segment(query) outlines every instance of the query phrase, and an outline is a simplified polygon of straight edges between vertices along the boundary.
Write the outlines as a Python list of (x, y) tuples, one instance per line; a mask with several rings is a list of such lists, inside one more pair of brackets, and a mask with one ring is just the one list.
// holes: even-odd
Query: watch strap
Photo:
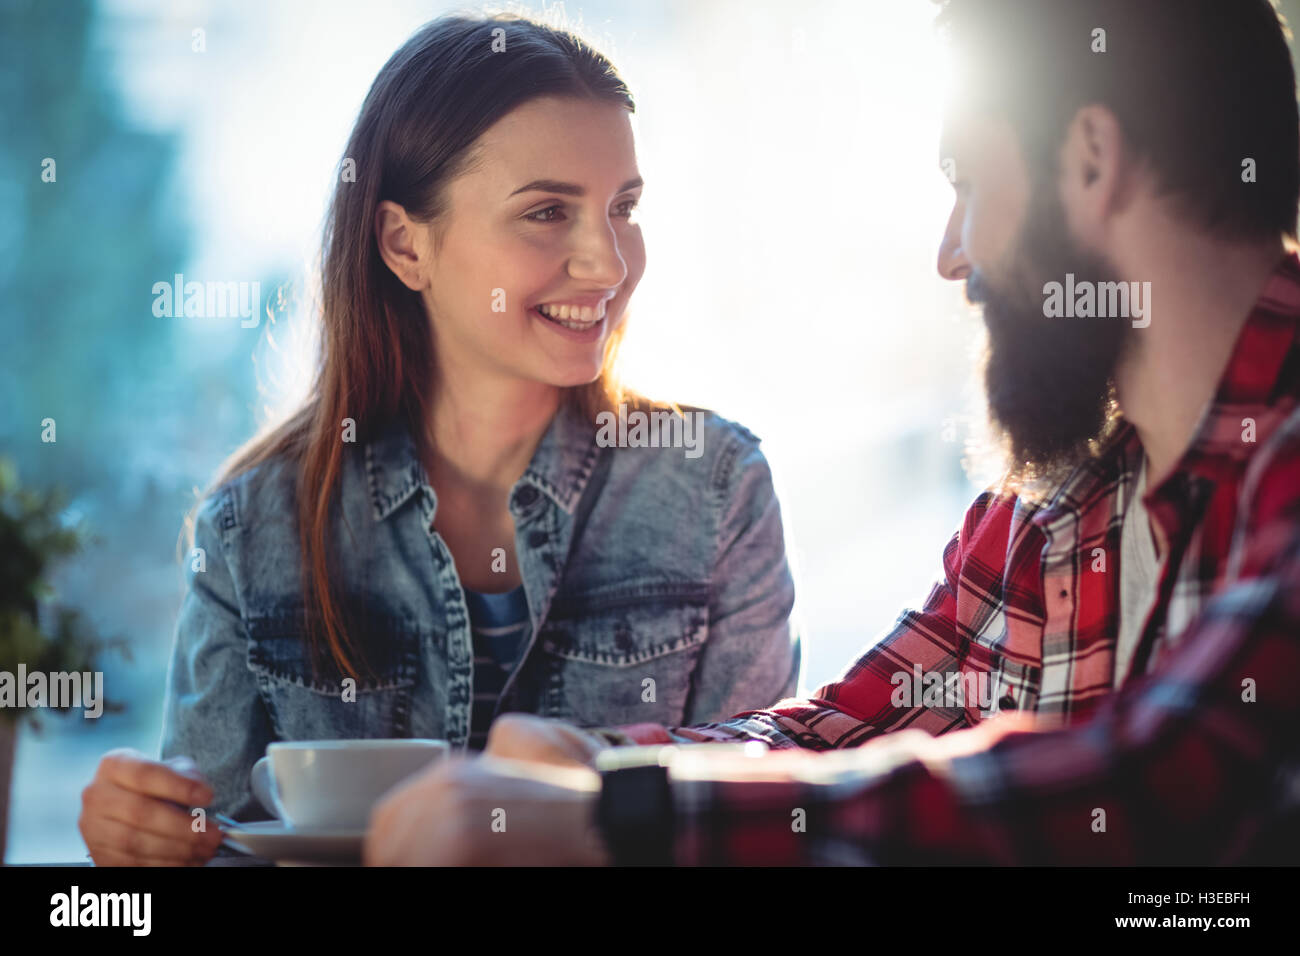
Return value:
[(602, 771), (602, 786), (597, 807), (597, 824), (615, 865), (648, 866), (664, 866), (673, 864), (673, 813), (671, 787), (666, 766), (656, 764), (625, 767)]

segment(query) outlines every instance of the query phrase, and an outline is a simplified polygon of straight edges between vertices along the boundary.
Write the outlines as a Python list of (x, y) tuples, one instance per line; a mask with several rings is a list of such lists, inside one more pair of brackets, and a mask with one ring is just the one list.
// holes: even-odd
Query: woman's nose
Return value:
[(617, 234), (611, 224), (607, 223), (585, 232), (569, 260), (569, 272), (572, 278), (588, 281), (611, 289), (622, 284), (627, 275), (627, 265), (619, 250)]

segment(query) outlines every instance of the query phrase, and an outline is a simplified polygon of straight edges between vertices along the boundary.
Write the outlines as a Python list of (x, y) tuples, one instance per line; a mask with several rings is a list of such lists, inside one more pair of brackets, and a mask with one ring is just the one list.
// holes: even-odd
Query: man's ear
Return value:
[(1100, 105), (1090, 105), (1079, 109), (1067, 130), (1060, 156), (1061, 196), (1068, 224), (1074, 234), (1087, 245), (1097, 247), (1105, 245), (1112, 218), (1128, 204), (1133, 183), (1129, 151), (1118, 119), (1110, 109)]
[(374, 225), (376, 239), (381, 258), (398, 279), (411, 290), (419, 292), (427, 285), (426, 275), (429, 252), (423, 239), (422, 227), (409, 217), (405, 209), (397, 203), (386, 200), (380, 202), (376, 210)]

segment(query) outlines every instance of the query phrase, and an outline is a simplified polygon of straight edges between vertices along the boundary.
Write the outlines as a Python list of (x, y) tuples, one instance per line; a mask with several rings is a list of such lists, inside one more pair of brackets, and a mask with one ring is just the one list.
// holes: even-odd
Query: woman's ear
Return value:
[(426, 276), (429, 252), (424, 241), (424, 235), (421, 226), (409, 217), (405, 209), (397, 203), (386, 200), (380, 202), (375, 213), (374, 229), (379, 252), (384, 262), (399, 280), (413, 291), (422, 291), (427, 285)]

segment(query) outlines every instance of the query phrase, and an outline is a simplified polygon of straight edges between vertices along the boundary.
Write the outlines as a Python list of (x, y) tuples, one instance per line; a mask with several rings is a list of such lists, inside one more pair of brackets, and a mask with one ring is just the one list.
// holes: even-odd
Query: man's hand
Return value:
[(544, 718), (528, 714), (517, 713), (499, 716), (491, 725), (485, 751), (487, 755), (515, 760), (530, 761), (570, 767), (592, 767), (598, 753), (607, 748), (606, 743), (599, 737), (559, 720)]
[(584, 768), (561, 768), (489, 757), (450, 756), (393, 789), (377, 804), (372, 814), (363, 852), (364, 864), (383, 866), (406, 865), (445, 866), (480, 865), (603, 865), (610, 860), (595, 827), (595, 809), (600, 787), (598, 774)]

